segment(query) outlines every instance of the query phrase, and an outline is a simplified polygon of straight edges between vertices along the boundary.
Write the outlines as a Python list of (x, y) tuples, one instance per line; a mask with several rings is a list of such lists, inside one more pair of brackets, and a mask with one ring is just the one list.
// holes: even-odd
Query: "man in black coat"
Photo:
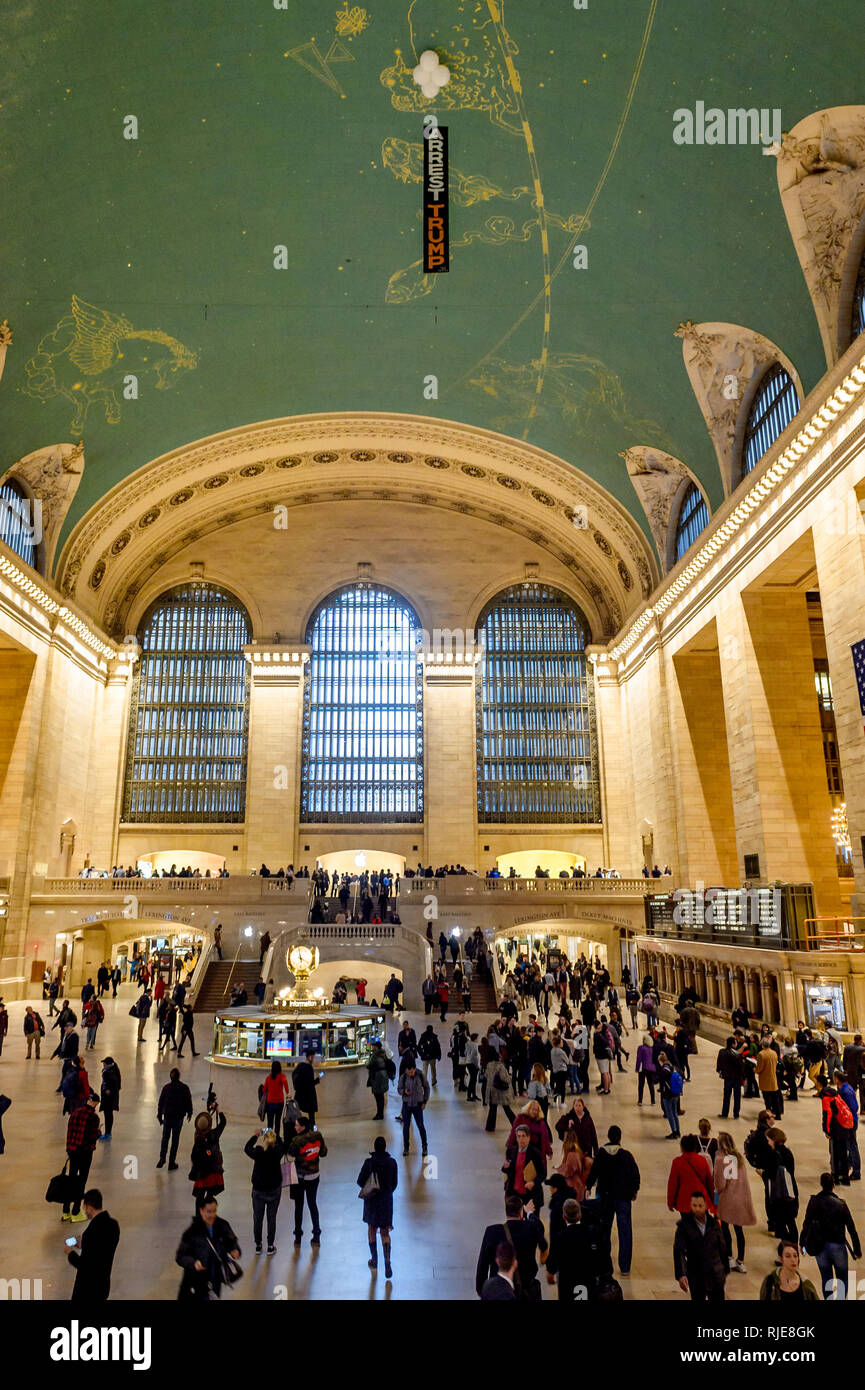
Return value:
[(638, 1166), (632, 1154), (621, 1146), (621, 1128), (613, 1124), (608, 1131), (608, 1143), (599, 1149), (586, 1185), (588, 1190), (596, 1184), (601, 1207), (601, 1213), (608, 1240), (611, 1234), (614, 1217), (616, 1220), (619, 1246), (618, 1255), (620, 1271), (623, 1275), (629, 1274), (632, 1260), (632, 1205), (639, 1191), (641, 1179)]
[(184, 1119), (188, 1121), (192, 1119), (193, 1110), (191, 1094), (188, 1086), (182, 1082), (179, 1069), (175, 1067), (171, 1069), (169, 1082), (161, 1090), (157, 1108), (157, 1119), (162, 1127), (162, 1137), (159, 1161), (156, 1166), (160, 1168), (164, 1167), (167, 1154), (169, 1171), (177, 1170), (176, 1158)]
[(227, 1255), (237, 1261), (240, 1257), (240, 1248), (236, 1236), (228, 1222), (218, 1217), (218, 1204), (216, 1198), (206, 1193), (202, 1193), (193, 1222), (184, 1232), (176, 1254), (176, 1262), (185, 1271), (177, 1298), (207, 1301), (212, 1293), (218, 1298), (225, 1280)]
[(596, 1300), (599, 1276), (608, 1272), (607, 1264), (591, 1233), (582, 1221), (580, 1204), (572, 1197), (564, 1202), (562, 1212), (565, 1226), (552, 1237), (546, 1266), (547, 1282), (552, 1285), (558, 1281), (558, 1301)]
[(691, 1211), (680, 1218), (677, 1224), (674, 1243), (674, 1273), (680, 1288), (690, 1295), (691, 1301), (716, 1303), (725, 1301), (725, 1282), (730, 1267), (720, 1223), (707, 1212), (705, 1195), (695, 1193), (691, 1199)]
[(502, 1242), (495, 1251), (496, 1273), (485, 1281), (479, 1292), (480, 1300), (485, 1301), (515, 1301), (518, 1296), (515, 1290), (515, 1280), (517, 1273), (517, 1259), (514, 1247), (507, 1242)]
[(731, 1036), (727, 1038), (725, 1047), (719, 1051), (716, 1062), (716, 1071), (723, 1081), (723, 1097), (720, 1118), (728, 1118), (731, 1098), (733, 1103), (733, 1118), (738, 1119), (740, 1111), (742, 1087), (745, 1078), (746, 1066), (744, 1058), (737, 1048), (735, 1038)]
[(71, 1297), (72, 1302), (86, 1302), (107, 1301), (110, 1293), (110, 1283), (113, 1261), (119, 1240), (120, 1230), (118, 1222), (102, 1209), (102, 1193), (96, 1188), (87, 1190), (83, 1198), (83, 1208), (88, 1218), (89, 1223), (81, 1238), (80, 1249), (71, 1249), (68, 1254), (68, 1261), (77, 1270)]
[(525, 1219), (522, 1199), (515, 1194), (505, 1200), (505, 1221), (488, 1226), (484, 1231), (476, 1271), (476, 1291), (481, 1297), (484, 1284), (497, 1274), (496, 1258), (499, 1247), (504, 1243), (510, 1244), (516, 1252), (517, 1264), (517, 1282), (523, 1297), (540, 1302), (541, 1294), (538, 1279), (538, 1263), (545, 1263), (548, 1246), (542, 1222), (532, 1218)]

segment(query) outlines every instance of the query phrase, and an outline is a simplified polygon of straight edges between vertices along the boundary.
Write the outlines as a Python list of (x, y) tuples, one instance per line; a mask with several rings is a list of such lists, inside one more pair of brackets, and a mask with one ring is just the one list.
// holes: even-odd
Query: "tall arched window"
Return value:
[(40, 569), (41, 533), (41, 504), (33, 502), (15, 478), (7, 478), (0, 486), (0, 539), (26, 563), (35, 569)]
[(478, 820), (485, 822), (598, 823), (601, 818), (593, 691), (587, 672), (585, 649), (592, 636), (582, 613), (565, 594), (544, 584), (519, 584), (498, 594), (483, 610), (476, 631), (484, 649), (477, 687)]
[(249, 673), (241, 648), (250, 640), (250, 621), (245, 609), (231, 593), (200, 581), (166, 591), (148, 610), (137, 633), (142, 653), (135, 672), (130, 717), (123, 818), (126, 822), (239, 822), (244, 819), (249, 707)]
[(686, 490), (679, 511), (675, 542), (675, 561), (679, 560), (709, 523), (709, 512), (701, 490), (692, 482)]
[(422, 669), (417, 659), (418, 618), (401, 597), (378, 585), (349, 586), (333, 594), (321, 604), (308, 625), (307, 640), (312, 648), (305, 689), (301, 799), (301, 820), (308, 822), (417, 822), (423, 819)]
[(857, 337), (865, 331), (865, 255), (864, 253), (859, 268), (856, 283), (854, 288), (851, 318), (851, 342), (855, 341)]
[(743, 475), (751, 471), (792, 421), (800, 408), (796, 387), (788, 372), (778, 363), (774, 363), (763, 376), (753, 399), (746, 424), (743, 445)]

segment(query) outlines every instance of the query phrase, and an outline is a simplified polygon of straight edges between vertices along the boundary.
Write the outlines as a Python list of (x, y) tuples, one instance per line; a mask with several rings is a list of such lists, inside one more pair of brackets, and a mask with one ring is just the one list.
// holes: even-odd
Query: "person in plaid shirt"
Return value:
[(76, 1195), (73, 1201), (67, 1200), (63, 1206), (62, 1220), (81, 1222), (87, 1220), (86, 1214), (81, 1211), (81, 1202), (89, 1173), (95, 1146), (100, 1136), (101, 1128), (97, 1113), (98, 1098), (92, 1091), (84, 1104), (73, 1110), (69, 1117), (66, 1148), (69, 1159), (69, 1175), (76, 1183)]

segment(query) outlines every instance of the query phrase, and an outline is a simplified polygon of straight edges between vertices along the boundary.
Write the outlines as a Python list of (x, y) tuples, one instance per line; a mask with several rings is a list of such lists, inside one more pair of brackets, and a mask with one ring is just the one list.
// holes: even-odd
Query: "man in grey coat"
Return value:
[(414, 1116), (421, 1139), (423, 1156), (427, 1155), (427, 1136), (424, 1124), (423, 1111), (430, 1095), (430, 1088), (428, 1083), (417, 1070), (416, 1064), (412, 1063), (399, 1079), (398, 1090), (403, 1099), (402, 1116), (404, 1143), (404, 1156), (409, 1153), (409, 1145), (411, 1121)]

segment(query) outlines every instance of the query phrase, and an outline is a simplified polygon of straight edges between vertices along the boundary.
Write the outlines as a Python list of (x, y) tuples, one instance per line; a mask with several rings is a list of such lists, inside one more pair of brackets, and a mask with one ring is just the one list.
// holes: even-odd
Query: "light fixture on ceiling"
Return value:
[(412, 74), (414, 80), (420, 87), (425, 97), (430, 100), (436, 99), (441, 89), (450, 81), (450, 73), (448, 68), (441, 63), (435, 50), (425, 50), (420, 56), (419, 62)]

